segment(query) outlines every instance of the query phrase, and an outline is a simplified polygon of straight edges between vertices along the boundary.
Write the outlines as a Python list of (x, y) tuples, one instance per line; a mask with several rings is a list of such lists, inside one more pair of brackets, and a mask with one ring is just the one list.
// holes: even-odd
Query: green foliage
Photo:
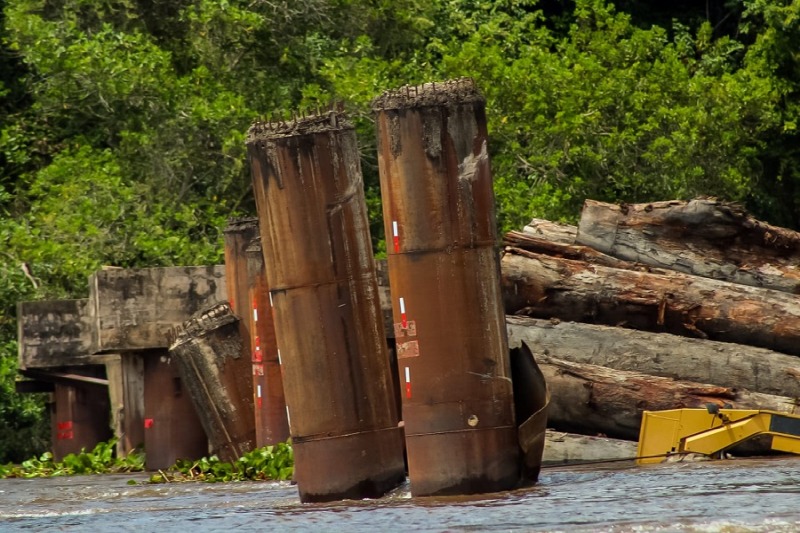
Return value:
[(292, 478), (294, 467), (294, 461), (291, 445), (287, 442), (256, 449), (244, 455), (233, 463), (223, 462), (215, 455), (194, 461), (180, 460), (172, 467), (165, 472), (160, 471), (149, 478), (151, 483), (183, 482), (190, 481), (215, 482), (223, 482), (253, 480), (288, 480)]
[(113, 439), (107, 442), (98, 443), (92, 451), (83, 450), (77, 454), (68, 454), (59, 462), (54, 461), (52, 453), (46, 452), (37, 457), (23, 461), (20, 465), (8, 464), (4, 466), (0, 464), (0, 478), (33, 478), (78, 475), (135, 472), (142, 471), (144, 467), (144, 455), (139, 453), (132, 453), (124, 458), (118, 459), (114, 457), (114, 449), (117, 441)]
[[(47, 449), (49, 437), (49, 423), (42, 395), (21, 395), (15, 392), (15, 383), (17, 375), (16, 302), (21, 300), (30, 299), (36, 291), (37, 280), (27, 278), (21, 264), (11, 252), (0, 247), (0, 302), (4, 302), (0, 307), (0, 464), (8, 462), (19, 462), (32, 454), (39, 454)], [(8, 220), (0, 217), (0, 242), (8, 238), (11, 224)]]
[(685, 198), (706, 194), (744, 201), (755, 187), (763, 135), (775, 122), (775, 94), (770, 85), (744, 72), (730, 73), (733, 49), (729, 40), (710, 47), (705, 25), (697, 38), (680, 32), (680, 44), (669, 41), (667, 30), (657, 27), (644, 30), (633, 26), (628, 15), (617, 13), (602, 1), (576, 1), (575, 18), (566, 35), (561, 38), (545, 26), (541, 11), (521, 15), (510, 12), (495, 14), (463, 43), (454, 55), (443, 58), (447, 75), (462, 73), (465, 64), (487, 93), (490, 123), (496, 152), (493, 159), (503, 230), (518, 227), (533, 216), (574, 222), (585, 199), (634, 202), (658, 198)]
[[(15, 392), (14, 384), (17, 373), (16, 357), (0, 356), (0, 465), (9, 462), (20, 462), (32, 452), (41, 453), (47, 448), (49, 433), (48, 417), (44, 413), (44, 402), (36, 395), (20, 395)], [(16, 354), (16, 341), (8, 340), (0, 347), (0, 354), (9, 353)], [(4, 467), (0, 466), (0, 477)]]

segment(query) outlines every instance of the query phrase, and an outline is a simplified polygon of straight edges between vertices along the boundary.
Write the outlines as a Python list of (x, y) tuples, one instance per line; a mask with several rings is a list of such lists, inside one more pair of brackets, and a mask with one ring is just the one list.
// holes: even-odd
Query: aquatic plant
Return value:
[(189, 460), (179, 460), (172, 467), (165, 471), (160, 470), (149, 478), (151, 483), (183, 482), (191, 481), (214, 482), (222, 482), (252, 480), (287, 480), (292, 478), (294, 467), (293, 453), (290, 442), (267, 446), (256, 449), (244, 455), (233, 463), (223, 462), (215, 455), (193, 461)]
[[(149, 479), (150, 483), (182, 482), (189, 481), (218, 482), (253, 480), (287, 480), (292, 478), (294, 467), (294, 460), (291, 445), (289, 441), (252, 450), (233, 463), (223, 462), (215, 455), (195, 460), (186, 460), (180, 459), (171, 467), (153, 474)], [(98, 443), (92, 451), (66, 455), (61, 462), (56, 462), (50, 451), (24, 461), (18, 465), (12, 464), (0, 465), (0, 478), (34, 478), (77, 475), (112, 473), (141, 472), (145, 469), (145, 453), (133, 452), (122, 458), (114, 457), (114, 450), (117, 440), (113, 439), (106, 442)], [(130, 480), (129, 484), (135, 484), (136, 480)]]
[(67, 455), (59, 462), (55, 461), (51, 452), (46, 452), (39, 456), (28, 459), (17, 465), (12, 464), (0, 465), (0, 478), (31, 478), (108, 473), (115, 473), (136, 472), (144, 470), (144, 453), (133, 452), (122, 458), (114, 457), (114, 449), (118, 439), (112, 439), (105, 442), (100, 442), (90, 452), (83, 449), (77, 454), (72, 453)]

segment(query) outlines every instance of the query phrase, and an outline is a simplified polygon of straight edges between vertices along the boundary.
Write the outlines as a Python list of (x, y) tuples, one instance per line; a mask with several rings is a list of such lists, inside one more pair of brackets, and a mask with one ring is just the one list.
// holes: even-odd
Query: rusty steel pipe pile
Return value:
[(295, 461), (295, 478), (302, 502), (379, 496), (404, 481), (403, 438), (392, 390), (390, 366), (384, 334), (355, 132), (342, 113), (332, 112), (286, 122), (256, 123), (249, 129), (247, 141), (265, 265), (272, 303)]
[(519, 483), (519, 453), (508, 348), (501, 294), (493, 193), (487, 146), (485, 101), (470, 79), (427, 84), (387, 92), (372, 101), (377, 123), (379, 167), (400, 378), (411, 491), (414, 496), (481, 493), (512, 489)]
[(189, 386), (181, 376), (179, 369), (180, 365), (166, 349), (147, 350), (143, 357), (143, 395), (144, 427), (145, 469), (150, 471), (170, 468), (179, 459), (195, 460), (207, 456), (209, 449), (209, 440), (192, 398), (188, 392)]
[(289, 438), (289, 425), (286, 419), (286, 403), (283, 396), (283, 386), (271, 310), (269, 306), (269, 295), (264, 278), (264, 259), (261, 253), (260, 240), (257, 251), (251, 251), (253, 242), (258, 239), (258, 217), (248, 217), (229, 220), (224, 232), (225, 238), (225, 282), (228, 289), (228, 300), (234, 313), (240, 317), (239, 328), (242, 338), (243, 355), (241, 373), (252, 376), (252, 404), (256, 448), (282, 442)]
[[(246, 251), (253, 239), (258, 236), (258, 223), (256, 217), (243, 217), (229, 220), (223, 232), (224, 240), (225, 280), (229, 304), (233, 312), (240, 317), (244, 317), (249, 313), (248, 292), (248, 275)], [(247, 321), (242, 321), (243, 328), (247, 328)], [(248, 338), (244, 334), (243, 339)]]
[[(224, 231), (226, 283), (230, 306), (235, 314), (240, 317), (239, 328), (242, 339), (243, 355), (241, 373), (252, 374), (252, 401), (254, 416), (255, 444), (260, 447), (285, 441), (288, 437), (288, 426), (281, 374), (266, 284), (258, 230), (258, 220), (255, 216), (237, 219), (231, 219)], [(253, 249), (254, 241), (258, 242), (257, 249)]]
[(271, 307), (260, 238), (256, 236), (249, 244), (246, 250), (246, 255), (248, 278), (248, 301), (252, 302), (252, 311), (249, 315), (251, 336), (253, 381), (256, 423), (256, 446), (261, 447), (286, 441), (290, 437), (281, 367), (278, 352), (273, 316)]
[(171, 332), (170, 354), (176, 359), (181, 375), (209, 441), (212, 453), (217, 454), (222, 461), (233, 462), (255, 448), (255, 421), (253, 409), (252, 384), (249, 374), (249, 360), (244, 353), (238, 318), (227, 303), (220, 303), (199, 312)]

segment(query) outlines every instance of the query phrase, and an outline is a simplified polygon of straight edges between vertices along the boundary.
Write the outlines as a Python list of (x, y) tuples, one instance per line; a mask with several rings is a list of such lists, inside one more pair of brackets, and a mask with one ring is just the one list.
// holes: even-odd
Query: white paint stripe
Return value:
[(257, 308), (254, 308), (253, 311), (253, 318), (256, 323), (258, 320), (258, 312)]
[(257, 397), (260, 398), (262, 397), (262, 389), (261, 385), (258, 385), (257, 388)]
[(291, 421), (289, 411), (288, 404), (286, 407), (287, 418), (287, 422), (291, 425)]
[(405, 377), (406, 383), (410, 383), (410, 371), (409, 367), (405, 367)]
[(270, 307), (274, 307), (273, 303), (273, 299), (271, 291), (269, 294), (270, 306)]
[(393, 235), (394, 237), (398, 237), (398, 225), (397, 221), (393, 221), (392, 223), (393, 231)]
[(399, 298), (399, 302), (400, 310), (401, 314), (405, 314), (406, 311), (405, 308), (404, 298), (402, 297)]
[(279, 365), (282, 364), (281, 359), (280, 349), (277, 349), (277, 353), (279, 362)]

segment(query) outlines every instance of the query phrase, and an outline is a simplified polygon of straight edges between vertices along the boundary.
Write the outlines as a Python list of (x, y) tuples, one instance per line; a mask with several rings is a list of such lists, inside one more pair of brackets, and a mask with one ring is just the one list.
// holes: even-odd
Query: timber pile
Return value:
[(511, 347), (526, 341), (553, 391), (548, 423), (553, 429), (637, 440), (642, 411), (703, 406), (709, 403), (737, 408), (759, 408), (794, 413), (800, 394), (800, 233), (756, 220), (737, 205), (710, 198), (631, 205), (614, 205), (587, 200), (577, 228), (534, 219), (522, 232), (507, 233), (502, 261), (502, 279)]

